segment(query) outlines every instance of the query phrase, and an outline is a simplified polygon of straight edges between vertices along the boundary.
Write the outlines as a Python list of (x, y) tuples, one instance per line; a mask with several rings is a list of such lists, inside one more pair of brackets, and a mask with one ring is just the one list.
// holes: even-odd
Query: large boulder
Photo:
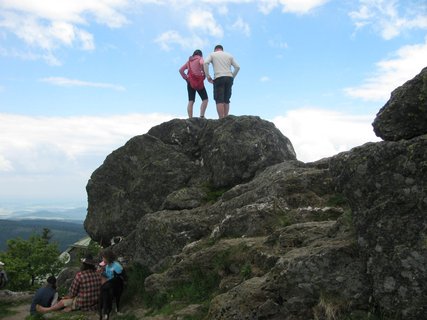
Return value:
[(258, 117), (246, 116), (238, 117), (230, 116), (220, 120), (189, 119), (183, 120), (176, 119), (152, 128), (148, 133), (133, 138), (122, 147), (111, 153), (104, 162), (92, 175), (87, 185), (88, 201), (88, 213), (84, 224), (87, 232), (96, 241), (106, 245), (113, 236), (126, 236), (134, 230), (143, 216), (164, 209), (190, 209), (201, 206), (209, 200), (212, 192), (230, 188), (240, 183), (248, 181), (265, 168), (285, 160), (296, 160), (296, 155), (291, 143), (273, 124)]
[[(85, 226), (91, 236), (105, 244), (113, 235), (124, 235), (124, 240), (112, 247), (114, 251), (136, 265), (145, 265), (151, 272), (144, 282), (145, 302), (155, 309), (167, 306), (173, 309), (164, 319), (196, 318), (217, 319), (274, 319), (292, 320), (363, 319), (374, 318), (415, 320), (427, 318), (425, 303), (427, 296), (427, 132), (425, 117), (425, 69), (423, 73), (394, 92), (387, 108), (383, 108), (376, 120), (376, 126), (397, 140), (366, 144), (335, 156), (312, 163), (297, 162), (291, 143), (272, 124), (255, 117), (230, 117), (220, 120), (173, 120), (153, 128), (145, 135), (133, 138), (123, 147), (113, 152), (93, 175), (88, 184), (89, 208)], [(402, 115), (398, 102), (407, 110), (411, 115)], [(412, 132), (408, 122), (420, 120)], [(140, 319), (157, 319), (147, 316)]]
[(335, 195), (332, 181), (327, 169), (309, 165), (296, 161), (286, 161), (267, 168), (249, 182), (240, 184), (223, 193), (216, 202), (192, 209), (172, 210), (163, 210), (144, 215), (136, 226), (135, 230), (118, 245), (117, 249), (121, 255), (129, 257), (134, 261), (148, 266), (153, 271), (162, 270), (172, 256), (179, 254), (184, 246), (204, 238), (209, 238), (213, 241), (226, 238), (267, 236), (278, 227), (292, 224), (297, 222), (333, 220), (342, 215), (343, 211), (341, 207), (334, 207), (332, 199)]
[(337, 182), (337, 186), (346, 196), (351, 207), (359, 245), (366, 259), (367, 271), (372, 280), (372, 294), (385, 316), (398, 319), (427, 319), (427, 308), (425, 302), (427, 298), (427, 141), (427, 134), (413, 139), (393, 142), (370, 143), (338, 155), (332, 158), (330, 169)]
[(379, 111), (373, 123), (374, 130), (377, 136), (387, 141), (396, 141), (402, 139), (409, 139), (427, 133), (427, 68), (424, 68), (418, 75), (393, 91), (390, 99)]

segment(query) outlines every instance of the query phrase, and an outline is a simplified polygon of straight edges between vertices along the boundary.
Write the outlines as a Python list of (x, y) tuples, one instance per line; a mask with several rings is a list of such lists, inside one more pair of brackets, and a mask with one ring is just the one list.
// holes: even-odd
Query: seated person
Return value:
[(54, 276), (50, 276), (47, 278), (47, 282), (45, 286), (38, 289), (35, 294), (32, 300), (32, 305), (31, 303), (30, 311), (31, 315), (35, 315), (37, 313), (36, 310), (36, 306), (37, 304), (43, 307), (49, 307), (55, 304), (58, 296), (56, 289), (56, 279)]
[(82, 260), (81, 271), (77, 273), (69, 289), (69, 295), (65, 297), (56, 304), (47, 308), (40, 305), (36, 305), (36, 310), (41, 313), (43, 313), (63, 309), (66, 311), (79, 310), (90, 311), (94, 311), (97, 309), (101, 284), (101, 277), (96, 271), (96, 261), (90, 256), (88, 256)]

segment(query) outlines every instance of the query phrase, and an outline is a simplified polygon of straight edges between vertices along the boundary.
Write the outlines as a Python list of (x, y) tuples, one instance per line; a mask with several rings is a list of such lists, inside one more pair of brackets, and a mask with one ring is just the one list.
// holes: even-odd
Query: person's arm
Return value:
[(188, 77), (186, 73), (185, 74), (185, 70), (189, 69), (188, 68), (188, 62), (186, 63), (179, 69), (179, 73), (180, 73), (183, 79), (187, 81)]
[(212, 79), (209, 73), (209, 64), (210, 64), (212, 59), (210, 55), (209, 55), (204, 62), (203, 66), (204, 72), (209, 82), (212, 83)]
[(233, 57), (232, 59), (231, 64), (233, 67), (233, 77), (234, 79), (237, 75), (240, 69), (240, 67), (236, 60)]
[(203, 75), (207, 75), (206, 74), (204, 71), (204, 59), (201, 57), (199, 60), (200, 67), (203, 74)]
[(120, 263), (116, 262), (115, 262), (113, 266), (113, 269), (116, 274), (121, 274), (123, 269), (123, 268)]

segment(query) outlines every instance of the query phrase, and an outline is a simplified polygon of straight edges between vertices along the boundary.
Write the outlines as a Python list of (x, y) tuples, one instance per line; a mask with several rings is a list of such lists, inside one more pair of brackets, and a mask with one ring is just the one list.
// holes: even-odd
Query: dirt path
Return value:
[(24, 304), (18, 305), (11, 308), (9, 309), (11, 310), (15, 312), (17, 312), (13, 315), (7, 316), (1, 319), (4, 320), (24, 320), (29, 314), (29, 312), (30, 304), (26, 303)]

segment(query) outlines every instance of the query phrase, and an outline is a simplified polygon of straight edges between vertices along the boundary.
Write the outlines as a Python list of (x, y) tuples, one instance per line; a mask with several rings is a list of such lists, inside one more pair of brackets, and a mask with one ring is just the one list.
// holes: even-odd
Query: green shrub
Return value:
[(215, 187), (208, 183), (203, 186), (204, 191), (205, 189), (206, 196), (205, 201), (208, 203), (213, 203), (217, 201), (224, 193), (230, 189), (231, 188), (223, 187)]
[(123, 291), (122, 300), (124, 304), (129, 303), (134, 300), (138, 301), (142, 299), (144, 301), (147, 299), (145, 289), (144, 283), (146, 278), (151, 274), (148, 268), (138, 263), (132, 263), (126, 270), (128, 279), (126, 283), (125, 290)]
[(331, 195), (328, 200), (327, 203), (328, 206), (335, 207), (344, 207), (348, 206), (348, 201), (346, 197), (342, 194), (340, 193), (336, 193), (338, 194)]

